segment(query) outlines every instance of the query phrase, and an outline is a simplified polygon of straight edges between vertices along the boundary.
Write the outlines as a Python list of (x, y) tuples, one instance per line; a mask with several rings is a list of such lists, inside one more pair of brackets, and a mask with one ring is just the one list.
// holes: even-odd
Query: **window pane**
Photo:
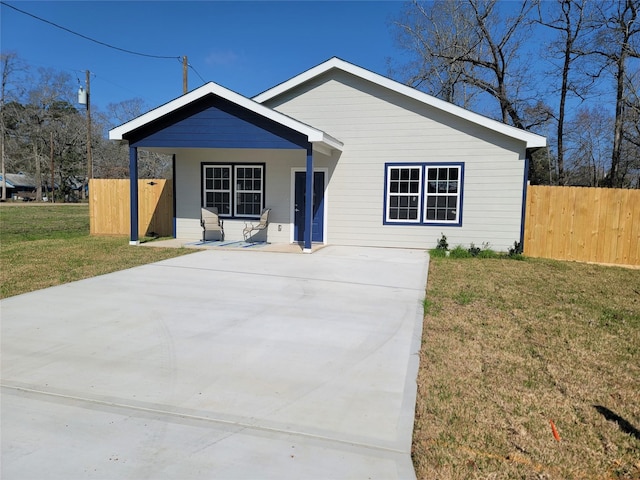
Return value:
[(434, 221), (437, 222), (455, 222), (459, 220), (459, 213), (458, 208), (460, 191), (463, 185), (460, 185), (461, 167), (455, 166), (436, 166), (426, 168), (427, 179), (424, 200), (426, 204), (423, 221), (428, 222)]
[(399, 178), (399, 169), (395, 168), (390, 170), (390, 176), (391, 180), (398, 180)]
[(410, 176), (410, 170), (408, 169), (401, 169), (401, 177), (399, 177), (403, 180), (409, 180)]

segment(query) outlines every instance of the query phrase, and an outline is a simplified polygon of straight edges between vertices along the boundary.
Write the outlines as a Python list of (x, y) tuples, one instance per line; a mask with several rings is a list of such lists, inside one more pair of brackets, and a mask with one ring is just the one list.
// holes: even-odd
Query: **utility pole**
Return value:
[[(78, 93), (78, 103), (86, 105), (87, 115), (87, 178), (86, 185), (88, 190), (89, 181), (93, 178), (92, 156), (91, 139), (91, 130), (92, 132), (91, 123), (90, 96), (90, 71), (86, 70), (86, 91), (80, 86)], [(86, 198), (86, 192), (83, 188), (82, 199)]]
[(183, 94), (186, 94), (188, 90), (188, 61), (187, 56), (183, 56)]
[(51, 191), (50, 198), (52, 203), (55, 203), (55, 197), (54, 174), (54, 153), (53, 134), (53, 130), (50, 134), (50, 156), (51, 178)]
[(87, 160), (88, 164), (87, 168), (88, 184), (89, 180), (93, 178), (92, 154), (91, 141), (91, 130), (92, 132), (91, 123), (90, 94), (90, 72), (88, 69), (86, 72), (87, 100), (86, 102), (87, 114), (87, 126), (88, 124), (87, 133)]

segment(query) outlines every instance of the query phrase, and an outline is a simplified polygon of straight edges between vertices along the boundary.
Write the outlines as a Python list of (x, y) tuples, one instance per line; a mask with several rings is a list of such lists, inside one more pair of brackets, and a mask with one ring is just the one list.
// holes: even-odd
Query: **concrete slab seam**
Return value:
[(152, 408), (83, 397), (44, 391), (40, 390), (17, 386), (4, 383), (0, 383), (1, 388), (22, 392), (34, 395), (53, 397), (78, 402), (106, 406), (112, 408), (127, 410), (133, 410), (148, 413), (188, 419), (236, 427), (242, 430), (256, 430), (300, 437), (329, 442), (330, 443), (354, 446), (378, 451), (382, 451), (394, 454), (407, 454), (407, 452), (390, 448), (358, 442), (344, 440), (291, 430), (285, 430), (272, 428), (240, 422), (225, 420), (166, 410), (154, 409)]

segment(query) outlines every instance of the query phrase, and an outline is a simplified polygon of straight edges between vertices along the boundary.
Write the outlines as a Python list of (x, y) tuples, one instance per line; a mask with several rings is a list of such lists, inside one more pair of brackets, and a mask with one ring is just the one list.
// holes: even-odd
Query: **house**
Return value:
[(110, 131), (109, 138), (128, 141), (130, 150), (131, 184), (131, 244), (138, 244), (137, 219), (137, 148), (173, 155), (175, 197), (174, 230), (176, 238), (200, 239), (200, 206), (216, 206), (223, 218), (226, 239), (241, 239), (245, 224), (256, 220), (265, 206), (272, 209), (266, 237), (270, 242), (301, 242), (307, 252), (314, 243), (419, 248), (433, 248), (443, 233), (452, 245), (488, 242), (495, 250), (505, 250), (522, 239), (529, 153), (546, 145), (546, 138), (494, 121), (337, 58), (332, 58), (250, 99), (211, 82)]
[[(23, 200), (27, 201), (35, 199), (37, 187), (35, 179), (31, 176), (22, 172), (15, 174), (7, 173), (5, 178), (6, 190), (6, 199)], [(3, 181), (2, 174), (0, 174), (0, 189)]]

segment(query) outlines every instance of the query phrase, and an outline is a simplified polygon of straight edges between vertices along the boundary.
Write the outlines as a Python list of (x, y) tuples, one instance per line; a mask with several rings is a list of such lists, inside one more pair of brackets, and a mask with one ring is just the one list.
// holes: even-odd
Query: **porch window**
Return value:
[(221, 216), (232, 217), (259, 217), (264, 207), (264, 165), (234, 164), (223, 165), (219, 164), (203, 164), (203, 207), (216, 207)]
[(263, 209), (263, 205), (262, 201), (263, 195), (263, 170), (262, 166), (235, 166), (236, 192), (235, 215), (240, 216), (259, 216)]
[(205, 166), (204, 171), (204, 207), (217, 207), (219, 215), (230, 215), (231, 211), (231, 166)]
[(462, 206), (463, 163), (432, 164), (426, 163), (415, 163), (413, 164), (387, 164), (385, 174), (385, 205), (384, 224), (447, 225), (460, 226), (462, 222), (461, 210)]

